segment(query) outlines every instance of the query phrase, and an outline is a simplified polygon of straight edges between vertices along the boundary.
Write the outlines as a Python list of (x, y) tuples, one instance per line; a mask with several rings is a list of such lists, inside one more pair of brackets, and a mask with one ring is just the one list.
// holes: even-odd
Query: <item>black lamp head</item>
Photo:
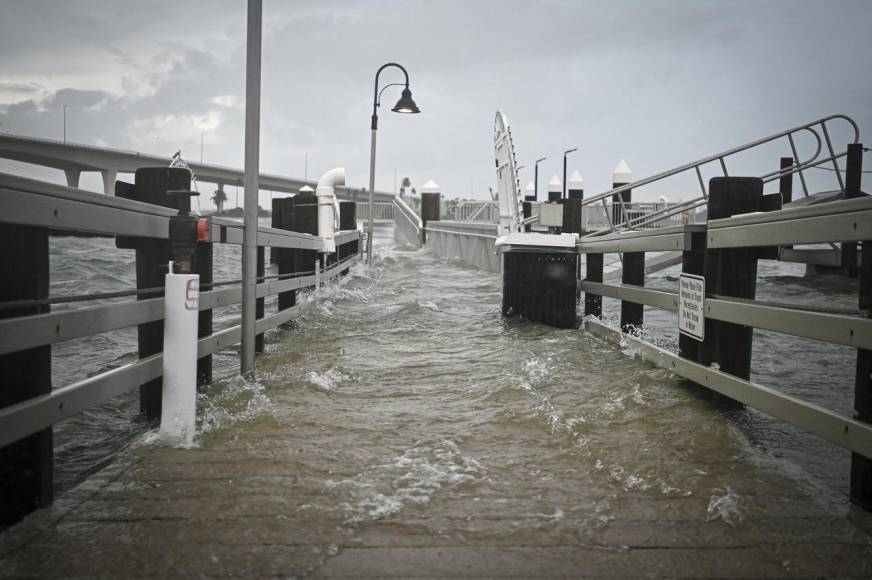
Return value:
[(393, 112), (404, 113), (419, 113), (420, 111), (414, 100), (412, 98), (411, 90), (407, 86), (403, 89), (401, 97), (392, 109)]

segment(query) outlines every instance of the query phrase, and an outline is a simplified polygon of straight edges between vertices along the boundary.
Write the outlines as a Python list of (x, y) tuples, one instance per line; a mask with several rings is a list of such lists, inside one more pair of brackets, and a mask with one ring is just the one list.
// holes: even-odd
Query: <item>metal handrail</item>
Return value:
[(396, 195), (393, 201), (395, 209), (398, 209), (401, 214), (407, 219), (416, 230), (420, 230), (423, 225), (420, 217), (408, 206), (403, 199)]
[[(725, 174), (728, 175), (726, 168), (725, 158), (733, 155), (785, 137), (790, 141), (794, 159), (799, 160), (793, 136), (803, 131), (808, 131), (816, 138), (817, 148), (814, 155), (786, 169), (768, 173), (760, 177), (766, 182), (799, 172), (805, 196), (809, 195), (802, 170), (828, 162), (833, 162), (836, 166), (836, 160), (845, 154), (836, 154), (833, 149), (826, 123), (836, 119), (841, 119), (848, 122), (854, 130), (853, 143), (859, 143), (859, 128), (854, 120), (843, 114), (834, 114), (724, 151), (710, 156), (610, 190), (584, 199), (581, 205), (588, 205), (628, 190), (635, 189), (690, 170), (696, 171), (704, 197), (708, 197), (699, 167), (718, 160)], [(818, 159), (824, 144), (814, 126), (819, 125), (824, 134), (830, 156), (823, 159)], [(844, 185), (840, 178), (840, 187), (844, 192)]]

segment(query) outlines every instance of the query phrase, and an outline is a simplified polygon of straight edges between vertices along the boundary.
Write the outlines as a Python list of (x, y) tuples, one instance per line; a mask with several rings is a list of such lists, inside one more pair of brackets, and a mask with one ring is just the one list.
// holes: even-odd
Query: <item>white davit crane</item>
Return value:
[(497, 196), (499, 204), (500, 214), (498, 232), (498, 237), (522, 231), (522, 202), (517, 172), (517, 166), (511, 134), (507, 119), (502, 110), (497, 110), (494, 128), (494, 142), (497, 185)]

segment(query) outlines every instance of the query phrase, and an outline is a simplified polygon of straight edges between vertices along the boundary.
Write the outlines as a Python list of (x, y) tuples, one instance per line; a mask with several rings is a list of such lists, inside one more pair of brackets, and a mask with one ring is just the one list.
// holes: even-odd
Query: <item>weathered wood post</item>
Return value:
[[(532, 204), (535, 200), (535, 190), (533, 181), (531, 180), (526, 187), (524, 193), (524, 200), (522, 203), (523, 218), (526, 220), (532, 216)], [(523, 226), (523, 231), (528, 232), (532, 231), (532, 223), (528, 223)]]
[[(848, 144), (847, 151), (845, 181), (845, 199), (851, 199), (863, 197), (861, 190), (863, 147), (862, 143)], [(857, 277), (859, 273), (857, 266), (858, 258), (858, 247), (856, 242), (842, 242), (841, 247), (841, 272), (843, 276)]]
[(426, 227), (430, 221), (439, 221), (441, 218), (441, 189), (436, 183), (431, 180), (426, 183), (421, 189), (421, 217), (423, 226), (422, 233), (422, 243), (426, 243)]
[[(134, 186), (120, 182), (116, 183), (116, 196), (175, 209), (182, 207), (190, 212), (190, 200), (180, 202), (165, 193), (170, 190), (190, 190), (191, 174), (188, 169), (176, 167), (151, 167), (136, 169)], [(161, 239), (117, 237), (116, 244), (118, 248), (136, 248), (136, 279), (137, 289), (164, 288), (166, 269), (171, 257), (170, 241)], [(163, 320), (138, 325), (138, 356), (142, 358), (161, 352), (163, 343)], [(150, 420), (159, 419), (161, 412), (161, 394), (162, 376), (140, 386), (140, 411)], [(136, 299), (150, 299), (164, 296), (161, 292), (144, 296), (140, 295)]]
[[(356, 210), (356, 202), (352, 201), (342, 201), (339, 203), (340, 209), (340, 214), (339, 218), (340, 226), (340, 231), (352, 231), (357, 229)], [(340, 261), (357, 254), (357, 241), (351, 241), (337, 248), (338, 257)]]
[[(0, 449), (0, 527), (14, 524), (30, 512), (53, 502), (53, 429), (49, 427)], [(4, 282), (0, 285), (0, 302), (23, 300), (45, 301), (49, 295), (49, 232), (47, 228), (7, 224), (0, 223), (0, 274)], [(45, 345), (0, 356), (0, 409), (52, 391), (51, 371), (51, 345)], [(0, 319), (47, 313), (51, 309), (47, 303), (0, 310)]]
[[(282, 217), (281, 207), (283, 206), (285, 198), (273, 198), (271, 201), (271, 227), (277, 229), (281, 229)], [(270, 264), (278, 264), (278, 256), (281, 252), (281, 248), (274, 248), (270, 247)]]
[[(285, 230), (293, 230), (293, 207), (291, 197), (273, 199), (273, 227)], [(287, 279), (286, 277), (293, 272), (294, 265), (293, 260), (293, 250), (289, 248), (272, 248), (271, 255), (275, 254), (278, 273), (281, 279)], [(277, 302), (277, 310), (281, 311), (294, 306), (296, 302), (296, 290), (290, 290), (278, 293)]]
[(578, 171), (575, 171), (568, 182), (567, 198), (564, 202), (564, 206), (563, 231), (567, 233), (576, 233), (580, 236), (583, 232), (582, 223), (582, 216), (583, 208), (582, 203), (584, 195), (584, 182)]
[(555, 174), (554, 174), (548, 184), (548, 202), (559, 202), (562, 198), (562, 183), (559, 177)]
[[(622, 284), (644, 287), (645, 252), (625, 252), (623, 255)], [(631, 302), (626, 300), (621, 300), (621, 328), (623, 332), (630, 333), (639, 333), (643, 324), (643, 305)]]
[[(257, 246), (256, 259), (256, 284), (261, 284), (265, 282), (265, 246)], [(256, 303), (255, 312), (256, 320), (263, 319), (265, 312), (265, 298), (256, 298)], [(259, 353), (264, 351), (264, 333), (256, 334), (255, 341), (255, 352)]]
[[(793, 182), (793, 174), (783, 175), (779, 178), (779, 188), (782, 199), (782, 206), (792, 202)], [(780, 171), (782, 172), (793, 167), (794, 161), (792, 157), (780, 157)]]
[[(213, 289), (213, 246), (211, 242), (197, 242), (195, 252), (195, 273), (199, 275), (200, 292), (205, 292)], [(211, 353), (197, 359), (197, 385), (206, 385), (212, 382), (213, 357)], [(198, 338), (210, 336), (213, 330), (213, 310), (201, 310), (198, 314)]]
[[(632, 190), (629, 189), (612, 196), (612, 224), (616, 226), (626, 220), (628, 217), (624, 212), (622, 205), (630, 203), (632, 198)], [(632, 172), (624, 159), (621, 159), (613, 172), (612, 188), (618, 188), (632, 183)]]
[[(317, 201), (314, 190), (310, 186), (305, 186), (300, 189), (298, 194), (292, 198), (293, 208), (293, 230), (302, 233), (318, 236)], [(294, 272), (298, 273), (307, 272), (312, 272), (318, 254), (317, 250), (308, 250), (294, 249)]]
[[(586, 280), (591, 282), (603, 283), (604, 254), (600, 253), (585, 253), (586, 271)], [(602, 318), (602, 296), (585, 291), (585, 307), (584, 312), (585, 316), (594, 316), (598, 318)]]
[[(872, 351), (858, 348), (856, 369), (854, 407), (856, 420), (872, 424)], [(851, 471), (851, 497), (852, 501), (868, 510), (872, 510), (872, 459), (852, 452)], [(859, 293), (859, 308), (866, 311), (868, 316), (872, 319), (872, 240), (863, 240), (861, 248), (861, 263), (858, 274), (860, 286)], [(862, 167), (862, 144), (855, 147), (849, 146), (849, 170), (846, 176), (846, 193), (850, 191), (852, 197), (858, 196)]]
[[(707, 236), (707, 231), (691, 231), (690, 238), (690, 249), (687, 249), (682, 252), (682, 273), (700, 276), (704, 276), (705, 257)], [(679, 356), (695, 362), (700, 362), (700, 355), (702, 342), (694, 338), (683, 333), (679, 333)], [(686, 228), (695, 226), (685, 226), (685, 230)]]
[[(744, 248), (706, 249), (704, 266), (706, 294), (747, 299), (755, 299), (758, 248)], [(721, 371), (746, 380), (750, 379), (753, 327), (707, 318), (705, 322), (705, 339), (701, 351), (701, 364), (717, 363)], [(713, 220), (751, 212), (761, 211), (763, 204), (763, 179), (752, 177), (716, 177), (709, 180), (708, 219)]]

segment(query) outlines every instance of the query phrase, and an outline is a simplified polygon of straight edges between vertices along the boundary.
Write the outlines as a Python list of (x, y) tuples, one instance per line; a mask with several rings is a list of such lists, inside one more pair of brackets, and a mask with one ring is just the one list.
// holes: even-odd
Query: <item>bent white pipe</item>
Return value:
[(316, 194), (318, 202), (318, 234), (322, 242), (322, 253), (332, 253), (336, 251), (335, 238), (335, 222), (336, 218), (335, 203), (335, 187), (345, 185), (345, 168), (339, 167), (330, 170), (323, 174), (316, 187)]

